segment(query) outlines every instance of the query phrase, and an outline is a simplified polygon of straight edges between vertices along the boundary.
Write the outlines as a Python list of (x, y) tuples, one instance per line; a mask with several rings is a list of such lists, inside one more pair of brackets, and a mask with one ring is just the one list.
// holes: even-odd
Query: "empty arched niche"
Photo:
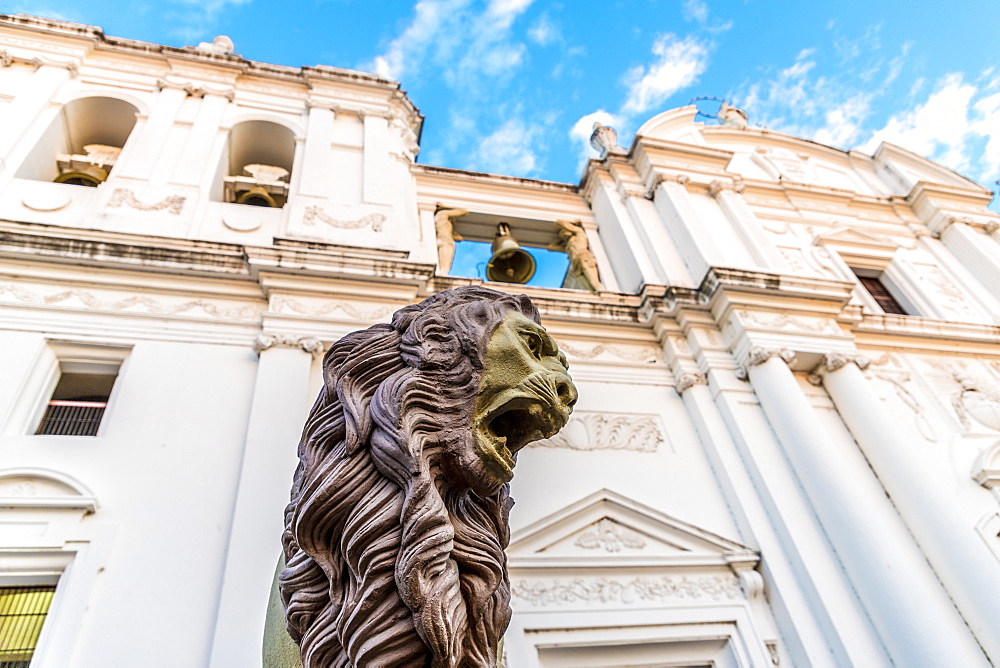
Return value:
[(20, 178), (50, 181), (95, 187), (106, 180), (136, 123), (137, 107), (120, 99), (105, 97), (86, 97), (71, 101), (63, 106), (22, 165), (17, 174)]
[(241, 122), (234, 126), (230, 132), (220, 167), (222, 175), (221, 184), (213, 198), (228, 202), (265, 207), (281, 207), (286, 203), (296, 146), (295, 138), (292, 130), (271, 121), (254, 120)]

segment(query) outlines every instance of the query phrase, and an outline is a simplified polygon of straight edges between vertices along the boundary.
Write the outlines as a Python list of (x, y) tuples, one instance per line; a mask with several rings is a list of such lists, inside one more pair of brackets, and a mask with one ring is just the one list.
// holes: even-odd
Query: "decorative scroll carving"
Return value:
[(11, 66), (14, 60), (13, 56), (9, 51), (5, 50), (0, 50), (0, 67), (6, 68)]
[(622, 346), (599, 344), (589, 349), (584, 349), (573, 346), (560, 341), (559, 345), (570, 357), (585, 360), (595, 359), (605, 354), (631, 362), (655, 362), (662, 361), (662, 355), (660, 349), (654, 345), (642, 346)]
[(763, 578), (759, 572), (752, 570), (741, 571), (738, 575), (738, 580), (745, 597), (749, 600), (758, 598), (763, 599), (764, 595), (764, 582)]
[(815, 333), (825, 332), (835, 334), (841, 331), (832, 319), (801, 316), (793, 316), (783, 313), (764, 313), (756, 311), (742, 310), (739, 313), (741, 319), (752, 325), (772, 329), (788, 330)]
[(289, 635), (298, 643), (304, 666), (496, 666), (496, 648), (510, 620), (510, 595), (504, 550), (508, 543), (509, 482), (518, 451), (534, 439), (551, 436), (565, 424), (577, 396), (557, 346), (539, 325), (540, 315), (529, 300), (473, 285), (444, 292), (398, 311), (391, 322), (350, 334), (333, 345), (324, 359), (324, 387), (306, 422), (282, 540), (286, 565), (278, 580)]
[(259, 354), (264, 351), (274, 347), (300, 348), (311, 355), (321, 354), (323, 350), (322, 342), (314, 337), (294, 336), (282, 335), (262, 334), (257, 336), (253, 344), (254, 351)]
[(979, 424), (994, 430), (1000, 430), (1000, 388), (995, 384), (973, 376), (961, 369), (956, 368), (952, 371), (954, 379), (960, 388), (953, 396), (952, 405), (963, 426), (967, 430), (971, 428), (970, 418), (976, 420)]
[(678, 599), (697, 599), (705, 597), (718, 601), (741, 599), (742, 595), (739, 582), (735, 576), (727, 575), (689, 577), (663, 577), (659, 578), (639, 577), (626, 581), (602, 578), (592, 579), (579, 578), (542, 581), (520, 580), (513, 583), (511, 590), (512, 596), (534, 606), (569, 606), (581, 603), (616, 604), (630, 605)]
[(796, 357), (794, 351), (787, 349), (767, 349), (760, 347), (754, 347), (747, 353), (747, 366), (751, 367), (759, 365), (764, 363), (773, 357), (778, 357), (783, 360), (786, 364), (792, 364)]
[(571, 449), (580, 451), (601, 450), (628, 450), (638, 452), (656, 452), (661, 444), (667, 441), (660, 419), (655, 415), (624, 414), (578, 411), (564, 430), (551, 438), (537, 441), (535, 446)]
[(316, 304), (306, 304), (285, 295), (278, 295), (271, 298), (270, 311), (277, 313), (293, 313), (315, 317), (323, 317), (335, 313), (340, 312), (355, 320), (368, 321), (380, 320), (394, 311), (395, 307), (389, 306), (366, 309), (359, 308), (350, 302), (340, 301), (326, 301)]
[(336, 219), (327, 214), (320, 206), (306, 206), (303, 223), (308, 226), (313, 226), (317, 220), (322, 222), (335, 228), (344, 229), (357, 229), (369, 227), (375, 232), (381, 232), (384, 223), (386, 219), (385, 215), (378, 213), (372, 213), (353, 220), (342, 220)]
[(689, 176), (682, 174), (657, 174), (652, 180), (645, 193), (645, 198), (649, 200), (654, 200), (656, 191), (660, 184), (667, 182), (677, 183), (681, 185), (686, 185), (690, 180)]
[(871, 359), (859, 354), (847, 354), (839, 352), (833, 352), (824, 355), (817, 366), (811, 373), (808, 378), (811, 383), (815, 385), (822, 385), (822, 374), (836, 371), (849, 364), (854, 364), (863, 371), (868, 368), (871, 363)]
[(766, 362), (773, 357), (778, 357), (789, 365), (793, 364), (796, 358), (795, 352), (789, 349), (766, 349), (762, 347), (756, 346), (748, 351), (745, 364), (739, 366), (736, 372), (736, 376), (741, 380), (748, 380), (749, 376), (748, 369)]
[(215, 318), (231, 320), (253, 320), (259, 318), (262, 310), (259, 306), (251, 305), (232, 308), (226, 308), (201, 299), (191, 300), (178, 303), (165, 303), (148, 296), (133, 296), (117, 299), (108, 299), (102, 298), (89, 291), (78, 289), (65, 290), (45, 295), (30, 291), (13, 284), (0, 284), (0, 296), (9, 295), (20, 302), (37, 305), (53, 305), (76, 299), (89, 309), (119, 311), (133, 310), (160, 315), (180, 315), (199, 310)]
[(745, 188), (745, 184), (739, 181), (733, 182), (726, 182), (718, 180), (713, 180), (708, 187), (709, 192), (713, 197), (717, 197), (721, 192), (726, 190), (734, 192), (738, 194), (743, 192)]
[(131, 208), (141, 211), (159, 211), (164, 210), (173, 215), (179, 215), (182, 211), (186, 200), (185, 196), (171, 195), (160, 201), (152, 204), (146, 204), (137, 199), (135, 195), (131, 190), (123, 188), (116, 188), (113, 192), (107, 204), (108, 207), (117, 208), (126, 205)]
[(701, 384), (709, 384), (706, 375), (702, 373), (689, 373), (685, 372), (676, 378), (675, 389), (678, 394), (682, 394), (687, 390), (696, 385)]
[(642, 550), (647, 544), (639, 534), (621, 525), (609, 518), (602, 518), (588, 530), (578, 536), (574, 544), (588, 550), (602, 549), (609, 553), (617, 553), (625, 549)]

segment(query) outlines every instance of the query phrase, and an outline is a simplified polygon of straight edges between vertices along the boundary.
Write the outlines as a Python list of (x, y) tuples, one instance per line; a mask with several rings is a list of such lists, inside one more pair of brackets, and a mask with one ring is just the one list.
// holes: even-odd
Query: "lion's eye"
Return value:
[(544, 353), (543, 347), (543, 342), (540, 336), (530, 331), (523, 331), (522, 335), (529, 350), (535, 358), (541, 360)]

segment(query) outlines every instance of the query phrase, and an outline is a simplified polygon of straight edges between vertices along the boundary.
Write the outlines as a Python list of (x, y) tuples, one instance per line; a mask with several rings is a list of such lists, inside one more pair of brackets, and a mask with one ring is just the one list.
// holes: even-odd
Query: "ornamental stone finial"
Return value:
[(593, 131), (589, 141), (591, 145), (599, 154), (601, 160), (610, 154), (624, 154), (625, 150), (617, 144), (617, 132), (613, 127), (604, 125), (599, 122), (595, 122), (593, 126)]

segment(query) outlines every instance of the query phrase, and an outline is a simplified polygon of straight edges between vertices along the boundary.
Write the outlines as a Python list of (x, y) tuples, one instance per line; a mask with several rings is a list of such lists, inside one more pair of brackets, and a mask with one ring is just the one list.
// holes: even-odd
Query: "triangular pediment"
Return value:
[(880, 235), (850, 227), (842, 226), (816, 236), (814, 241), (815, 245), (843, 245), (895, 251), (900, 245), (889, 239)]
[(755, 564), (759, 556), (750, 548), (668, 515), (605, 488), (515, 532), (507, 552), (511, 567), (594, 565), (622, 566), (647, 564), (704, 565), (723, 565), (740, 562)]

